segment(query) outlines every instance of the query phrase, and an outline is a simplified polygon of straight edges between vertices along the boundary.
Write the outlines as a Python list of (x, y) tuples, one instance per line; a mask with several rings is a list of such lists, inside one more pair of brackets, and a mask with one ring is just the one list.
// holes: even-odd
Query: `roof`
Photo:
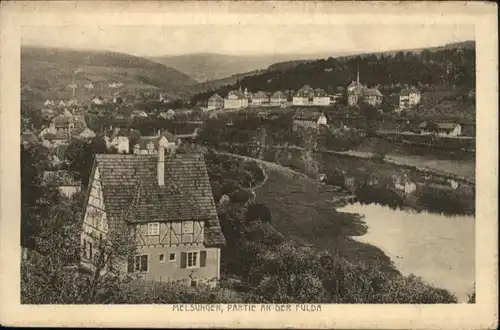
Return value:
[(225, 244), (225, 239), (222, 233), (214, 201), (204, 158), (202, 154), (179, 154), (165, 155), (165, 186), (158, 186), (157, 179), (157, 155), (97, 154), (95, 164), (99, 170), (105, 204), (111, 227), (122, 225), (127, 222), (172, 221), (180, 221), (201, 220), (205, 221), (205, 245), (210, 246)]
[(44, 171), (43, 175), (43, 179), (46, 184), (54, 186), (79, 186), (82, 184), (76, 180), (74, 175), (72, 172), (65, 170), (59, 170), (55, 171)]
[(282, 98), (286, 99), (286, 95), (281, 91), (277, 91), (272, 94), (271, 98), (275, 98), (278, 99), (276, 98), (284, 99)]
[(440, 129), (449, 130), (451, 130), (459, 126), (459, 124), (453, 123), (440, 123), (424, 121), (419, 126), (419, 128), (426, 128), (430, 126), (432, 126), (436, 127)]
[(363, 95), (366, 96), (376, 96), (381, 97), (384, 95), (376, 88), (365, 88), (363, 91)]
[(223, 101), (223, 99), (220, 95), (216, 93), (217, 94), (212, 95), (209, 99), (209, 101)]
[(314, 95), (314, 89), (309, 86), (310, 85), (306, 85), (304, 86), (296, 92), (294, 96), (299, 97), (313, 97)]
[(169, 143), (173, 143), (177, 140), (176, 136), (167, 131), (160, 133), (160, 135), (156, 136), (142, 136), (138, 142), (140, 149), (146, 149), (148, 144), (148, 143), (153, 142), (156, 150), (158, 149), (160, 138), (165, 137)]
[(245, 97), (243, 93), (237, 90), (233, 90), (228, 93), (228, 97), (230, 95), (234, 95), (238, 97), (240, 99), (244, 99)]
[(65, 127), (69, 126), (70, 123), (75, 123), (74, 118), (71, 116), (64, 115), (60, 114), (62, 115), (58, 115), (53, 118), (52, 121), (56, 127)]
[(29, 131), (26, 131), (21, 134), (21, 140), (24, 141), (29, 142), (33, 142), (37, 140), (37, 138), (35, 134), (33, 132)]
[(268, 99), (269, 97), (266, 93), (262, 91), (259, 91), (257, 92), (252, 95), (252, 99)]
[(65, 140), (69, 139), (69, 137), (68, 133), (59, 131), (54, 134), (52, 133), (48, 133), (43, 136), (43, 139), (48, 140)]
[(293, 120), (305, 120), (316, 121), (325, 113), (318, 111), (304, 110), (300, 110), (296, 112), (293, 117)]
[(420, 93), (420, 90), (413, 86), (405, 88), (402, 90), (401, 89), (400, 95), (409, 95), (411, 93)]
[(314, 91), (314, 96), (317, 97), (328, 97), (328, 94), (322, 89), (319, 88)]

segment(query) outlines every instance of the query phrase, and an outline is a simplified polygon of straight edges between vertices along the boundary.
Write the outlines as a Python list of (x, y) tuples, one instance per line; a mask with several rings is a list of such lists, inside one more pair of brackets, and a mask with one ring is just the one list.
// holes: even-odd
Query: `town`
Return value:
[[(21, 300), (25, 303), (87, 304), (148, 303), (451, 303), (474, 300), (473, 278), (467, 287), (437, 287), (448, 280), (432, 279), (432, 285), (415, 275), (405, 276), (375, 242), (363, 243), (352, 237), (364, 236), (370, 223), (358, 214), (377, 207), (383, 218), (420, 216), (423, 220), (407, 221), (454, 221), (454, 217), (466, 217), (467, 225), (474, 224), (475, 200), (475, 77), (468, 68), (475, 61), (473, 41), (442, 50), (363, 57), (334, 58), (297, 64), (286, 69), (255, 74), (213, 88), (187, 87), (184, 94), (173, 88), (147, 88), (123, 79), (102, 80), (82, 64), (65, 76), (65, 86), (44, 85), (24, 72), (21, 86), (22, 264)], [(400, 79), (379, 73), (386, 69), (403, 77), (414, 63), (441, 70)], [(47, 274), (54, 274), (56, 280), (47, 284)], [(474, 272), (466, 266), (453, 271)], [(42, 65), (26, 60), (26, 66)]]

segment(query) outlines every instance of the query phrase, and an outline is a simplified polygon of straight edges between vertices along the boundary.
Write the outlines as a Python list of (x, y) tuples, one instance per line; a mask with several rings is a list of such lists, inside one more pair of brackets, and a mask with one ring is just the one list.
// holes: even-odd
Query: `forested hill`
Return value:
[(196, 95), (192, 101), (196, 102), (206, 99), (216, 91), (223, 96), (227, 95), (228, 91), (239, 86), (253, 92), (260, 90), (271, 92), (279, 90), (296, 90), (307, 84), (314, 88), (321, 88), (331, 92), (335, 91), (339, 86), (345, 87), (352, 81), (356, 79), (356, 73), (359, 67), (361, 83), (371, 86), (392, 87), (406, 84), (413, 85), (446, 85), (470, 90), (475, 87), (475, 41), (466, 42), (419, 50), (366, 54), (324, 59), (304, 63), (278, 70), (268, 70), (260, 74), (243, 78), (234, 84), (225, 86)]
[[(186, 93), (190, 86), (198, 83), (190, 77), (174, 69), (144, 58), (122, 53), (99, 50), (77, 50), (40, 47), (24, 45), (21, 49), (21, 82), (30, 86), (33, 90), (47, 98), (63, 98), (72, 96), (68, 86), (74, 79), (78, 87), (76, 91), (78, 97), (85, 96), (92, 96), (94, 92), (109, 95), (116, 90), (108, 88), (109, 84), (116, 82), (124, 83), (120, 90), (131, 88), (150, 90), (154, 89), (171, 90), (181, 93)], [(91, 81), (96, 90), (88, 92), (83, 86)]]

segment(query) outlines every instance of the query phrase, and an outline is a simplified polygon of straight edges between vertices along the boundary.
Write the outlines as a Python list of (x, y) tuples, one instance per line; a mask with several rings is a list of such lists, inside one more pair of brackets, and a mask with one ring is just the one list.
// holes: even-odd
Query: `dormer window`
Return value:
[(148, 223), (148, 227), (147, 232), (148, 236), (154, 236), (159, 235), (159, 224), (158, 222), (154, 222), (152, 223)]

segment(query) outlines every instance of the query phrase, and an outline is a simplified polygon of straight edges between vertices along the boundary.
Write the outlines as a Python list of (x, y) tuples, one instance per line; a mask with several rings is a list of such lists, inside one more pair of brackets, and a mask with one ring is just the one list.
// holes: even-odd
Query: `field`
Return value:
[(360, 217), (351, 214), (336, 212), (333, 199), (339, 197), (339, 193), (333, 191), (331, 186), (324, 185), (302, 174), (272, 163), (259, 161), (267, 175), (267, 180), (263, 185), (256, 189), (257, 200), (268, 206), (272, 211), (272, 222), (276, 229), (287, 237), (292, 238), (303, 244), (311, 246), (320, 250), (327, 250), (335, 255), (341, 255), (351, 260), (360, 259), (370, 264), (381, 265), (387, 272), (394, 272), (390, 259), (379, 249), (373, 246), (355, 241), (349, 236), (357, 236), (365, 234), (367, 229)]

